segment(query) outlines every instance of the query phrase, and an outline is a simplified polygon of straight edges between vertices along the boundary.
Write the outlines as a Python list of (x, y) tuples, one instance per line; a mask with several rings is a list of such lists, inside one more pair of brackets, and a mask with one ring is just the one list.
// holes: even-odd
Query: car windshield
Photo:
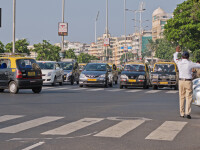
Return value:
[(175, 72), (175, 68), (174, 64), (156, 64), (154, 70), (154, 72)]
[(46, 70), (50, 69), (48, 70), (53, 70), (54, 68), (55, 63), (51, 62), (38, 62), (38, 66), (39, 65), (41, 69), (48, 69)]
[(85, 68), (86, 71), (106, 71), (106, 64), (88, 64)]
[(33, 59), (18, 59), (17, 61), (16, 59), (16, 64), (18, 69), (27, 69), (25, 68), (29, 69), (32, 69), (32, 64), (37, 62)]
[(72, 70), (73, 68), (73, 63), (69, 62), (64, 62), (60, 63), (62, 69), (65, 70)]
[(86, 65), (80, 65), (79, 68), (80, 70), (84, 70), (85, 66)]
[(145, 70), (145, 66), (141, 64), (127, 64), (129, 65), (125, 65), (124, 70), (124, 71), (137, 72), (144, 72)]

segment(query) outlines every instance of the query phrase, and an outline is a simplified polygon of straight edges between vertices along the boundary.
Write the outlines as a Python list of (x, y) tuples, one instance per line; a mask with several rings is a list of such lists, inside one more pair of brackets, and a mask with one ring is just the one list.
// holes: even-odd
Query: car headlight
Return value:
[(145, 76), (143, 75), (139, 75), (138, 79), (140, 79), (144, 80), (145, 78)]
[(121, 75), (120, 78), (123, 79), (128, 79), (128, 76), (126, 75)]
[(153, 74), (152, 77), (154, 79), (158, 79), (159, 75), (157, 74)]
[(52, 72), (48, 72), (47, 76), (51, 76), (52, 74)]
[(88, 78), (84, 75), (86, 74), (80, 74), (80, 78)]
[(98, 77), (100, 78), (105, 78), (106, 76), (106, 74), (103, 74)]
[(170, 79), (174, 79), (175, 80), (176, 79), (176, 75), (170, 75), (169, 77)]
[(193, 85), (197, 85), (200, 84), (200, 79), (196, 79), (193, 83)]

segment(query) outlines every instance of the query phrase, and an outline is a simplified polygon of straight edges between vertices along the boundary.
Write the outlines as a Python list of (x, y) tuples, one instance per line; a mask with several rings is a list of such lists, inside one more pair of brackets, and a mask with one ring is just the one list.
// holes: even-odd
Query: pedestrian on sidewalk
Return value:
[[(196, 63), (193, 63), (193, 62), (189, 60), (189, 53), (187, 52), (183, 52), (182, 55), (182, 59), (178, 59), (178, 55), (181, 51), (180, 46), (177, 46), (176, 49), (176, 53), (174, 53), (174, 60), (178, 67), (179, 71), (179, 97), (180, 117), (184, 117), (186, 115), (187, 118), (190, 119), (191, 119), (191, 113), (192, 95), (193, 91), (192, 86), (192, 69), (195, 68), (200, 68), (200, 64)], [(186, 99), (186, 104), (185, 102)]]

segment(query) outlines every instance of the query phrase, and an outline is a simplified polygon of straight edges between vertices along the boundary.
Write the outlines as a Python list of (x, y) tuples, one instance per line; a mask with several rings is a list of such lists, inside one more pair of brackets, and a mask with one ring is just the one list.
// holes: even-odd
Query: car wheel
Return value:
[(37, 87), (39, 88), (34, 88), (31, 90), (35, 93), (40, 93), (42, 91), (42, 87)]
[(79, 84), (79, 87), (83, 87), (83, 85)]
[(57, 79), (58, 78), (54, 77), (54, 82), (53, 80), (52, 86), (55, 86), (56, 85), (56, 81)]
[(158, 88), (158, 86), (157, 85), (153, 85), (153, 90), (157, 90)]
[(123, 89), (123, 85), (120, 85), (120, 89)]
[(4, 89), (0, 89), (0, 92), (4, 92)]
[(16, 82), (12, 81), (9, 83), (9, 92), (13, 94), (17, 94), (19, 90), (17, 86)]

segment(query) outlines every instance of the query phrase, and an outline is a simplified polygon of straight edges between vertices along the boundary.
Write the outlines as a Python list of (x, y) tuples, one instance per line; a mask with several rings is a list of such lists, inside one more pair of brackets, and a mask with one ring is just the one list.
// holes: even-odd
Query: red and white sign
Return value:
[(61, 36), (67, 36), (68, 34), (68, 23), (59, 23), (58, 26), (59, 26), (58, 29), (58, 35)]
[(104, 46), (110, 46), (110, 39), (109, 38), (105, 38), (104, 41)]

